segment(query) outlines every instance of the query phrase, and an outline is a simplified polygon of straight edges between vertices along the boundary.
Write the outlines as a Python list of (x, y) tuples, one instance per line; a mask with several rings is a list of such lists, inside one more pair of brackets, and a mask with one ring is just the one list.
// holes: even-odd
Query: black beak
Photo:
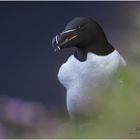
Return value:
[(76, 36), (78, 36), (76, 32), (78, 30), (76, 29), (72, 29), (64, 31), (63, 32), (55, 36), (52, 40), (52, 46), (55, 52), (60, 50), (64, 48), (70, 47), (71, 44), (72, 46), (72, 40), (76, 38), (78, 37)]
[(61, 50), (60, 46), (62, 46), (60, 44), (61, 40), (61, 36), (60, 35), (56, 35), (52, 40), (52, 46), (55, 52)]

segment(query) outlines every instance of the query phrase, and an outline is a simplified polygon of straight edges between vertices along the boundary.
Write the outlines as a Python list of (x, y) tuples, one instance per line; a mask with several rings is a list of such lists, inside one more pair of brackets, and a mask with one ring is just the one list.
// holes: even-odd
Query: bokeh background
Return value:
[[(66, 98), (65, 90), (59, 82), (57, 78), (57, 73), (60, 67), (74, 51), (73, 49), (66, 50), (56, 53), (53, 50), (51, 44), (52, 39), (55, 35), (63, 30), (66, 24), (76, 16), (86, 16), (91, 17), (97, 21), (103, 28), (110, 43), (117, 49), (127, 62), (128, 66), (132, 69), (122, 74), (124, 79), (127, 83), (126, 88), (124, 92), (133, 91), (129, 93), (131, 95), (129, 99), (124, 97), (119, 97), (120, 99), (111, 96), (113, 101), (110, 105), (116, 108), (116, 104), (119, 104), (118, 111), (122, 106), (131, 107), (127, 114), (135, 114), (132, 119), (138, 121), (129, 125), (134, 127), (127, 127), (131, 130), (129, 131), (123, 128), (122, 133), (117, 132), (119, 127), (112, 125), (116, 130), (106, 133), (101, 129), (96, 130), (96, 135), (92, 135), (92, 138), (127, 138), (140, 137), (140, 134), (136, 135), (135, 134), (129, 135), (128, 133), (135, 130), (139, 123), (138, 118), (140, 114), (138, 106), (135, 106), (134, 103), (139, 102), (139, 87), (140, 79), (139, 81), (140, 59), (140, 2), (129, 2), (118, 2), (105, 1), (99, 2), (94, 1), (86, 2), (82, 1), (72, 2), (62, 2), (58, 1), (52, 2), (1, 2), (0, 3), (0, 138), (56, 138), (60, 136), (62, 138), (67, 138), (67, 135), (64, 135), (64, 126), (58, 130), (57, 128), (65, 123), (61, 120), (69, 120), (68, 114), (66, 108), (65, 98)], [(72, 133), (68, 138), (81, 138), (81, 135), (76, 135)], [(55, 132), (57, 132), (61, 131), (62, 135), (55, 135)], [(132, 95), (134, 89), (136, 89), (136, 94)], [(97, 122), (95, 126), (102, 128)], [(127, 104), (120, 104), (119, 101), (125, 102)], [(129, 116), (123, 118), (129, 118), (128, 121), (131, 122)], [(131, 102), (132, 97), (134, 97), (134, 101)], [(119, 113), (124, 113), (122, 109)], [(123, 130), (127, 131), (125, 135)], [(130, 112), (131, 108), (134, 112)], [(106, 127), (103, 128), (107, 130)]]

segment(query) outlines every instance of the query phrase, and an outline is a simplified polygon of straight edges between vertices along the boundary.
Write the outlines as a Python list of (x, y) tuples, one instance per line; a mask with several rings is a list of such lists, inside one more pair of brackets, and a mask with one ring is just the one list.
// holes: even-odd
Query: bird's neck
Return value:
[(111, 53), (115, 50), (111, 44), (107, 43), (107, 44), (103, 46), (102, 44), (100, 45), (99, 43), (98, 45), (94, 44), (94, 46), (92, 45), (84, 47), (77, 47), (75, 52), (74, 55), (78, 60), (84, 62), (82, 61), (86, 61), (87, 57), (87, 53), (90, 52), (94, 53), (95, 54), (101, 56), (99, 55), (104, 56), (105, 56)]
[(79, 61), (82, 61), (80, 62), (86, 61), (87, 55), (87, 51), (83, 49), (78, 48), (77, 47), (75, 52), (74, 55)]

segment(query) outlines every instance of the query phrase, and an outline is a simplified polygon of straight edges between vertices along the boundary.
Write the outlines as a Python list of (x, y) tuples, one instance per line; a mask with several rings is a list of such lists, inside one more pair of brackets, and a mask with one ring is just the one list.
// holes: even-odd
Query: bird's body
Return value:
[(58, 78), (61, 83), (67, 90), (67, 105), (68, 111), (72, 119), (76, 117), (77, 116), (88, 116), (92, 115), (98, 111), (101, 106), (100, 105), (102, 104), (104, 97), (102, 90), (103, 90), (111, 85), (111, 84), (115, 79), (115, 74), (119, 68), (125, 65), (125, 62), (118, 52), (115, 50), (110, 54), (106, 56), (99, 56), (95, 54), (89, 52), (87, 56), (87, 60), (83, 62), (81, 62), (74, 57), (73, 55), (68, 58), (67, 62), (62, 65), (59, 70), (58, 77)]
[(68, 23), (64, 31), (55, 36), (52, 41), (53, 46), (55, 50), (59, 50), (72, 47), (76, 47), (75, 53), (71, 56), (69, 58), (66, 63), (61, 66), (58, 73), (58, 78), (62, 85), (66, 88), (67, 92), (67, 108), (71, 118), (74, 119), (80, 116), (91, 116), (96, 114), (100, 109), (103, 104), (104, 97), (106, 96), (105, 91), (114, 81), (119, 80), (115, 76), (120, 67), (125, 66), (125, 61), (118, 52), (108, 41), (103, 30), (99, 24), (95, 21), (90, 18), (84, 17), (77, 17)]

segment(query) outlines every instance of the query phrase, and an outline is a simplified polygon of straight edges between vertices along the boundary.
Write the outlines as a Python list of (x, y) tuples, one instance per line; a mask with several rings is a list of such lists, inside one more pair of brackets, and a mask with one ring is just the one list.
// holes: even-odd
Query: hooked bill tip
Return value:
[(57, 47), (59, 51), (60, 49), (59, 45), (58, 47)]
[(54, 50), (54, 52), (60, 51), (61, 49), (58, 45)]

